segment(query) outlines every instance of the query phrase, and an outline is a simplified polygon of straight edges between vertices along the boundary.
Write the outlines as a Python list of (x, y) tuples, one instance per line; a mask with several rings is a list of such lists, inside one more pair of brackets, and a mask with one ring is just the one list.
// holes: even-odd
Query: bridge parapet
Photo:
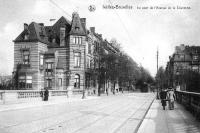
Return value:
[(186, 107), (186, 109), (190, 111), (195, 117), (196, 118), (199, 120), (200, 120), (200, 93), (193, 92), (181, 91), (176, 91), (176, 96), (177, 102), (178, 102)]

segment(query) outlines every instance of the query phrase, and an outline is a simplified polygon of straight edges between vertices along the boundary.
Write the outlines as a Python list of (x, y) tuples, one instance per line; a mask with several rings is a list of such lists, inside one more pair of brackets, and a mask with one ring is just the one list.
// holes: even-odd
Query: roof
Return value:
[[(13, 41), (16, 42), (26, 42), (35, 41), (39, 41), (47, 44), (49, 43), (47, 38), (45, 37), (47, 36), (46, 33), (44, 26), (34, 22), (32, 22), (28, 27), (26, 30), (25, 28), (23, 32), (22, 30), (22, 33)], [(25, 35), (28, 35), (28, 39), (25, 39)]]
[(86, 35), (86, 31), (85, 33), (86, 29), (85, 31), (84, 29), (79, 16), (78, 13), (74, 12), (73, 15), (72, 20), (70, 33), (68, 34), (79, 35)]
[[(27, 27), (29, 28), (25, 28), (21, 33), (14, 41), (15, 42), (34, 42), (39, 41), (44, 43), (51, 47), (59, 47), (60, 45), (60, 27), (65, 27), (65, 36), (67, 36), (71, 34), (76, 35), (86, 35), (85, 18), (80, 19), (78, 13), (73, 13), (72, 23), (69, 20), (62, 16), (54, 25), (50, 26), (44, 26), (44, 24), (32, 22)], [(25, 39), (26, 37), (27, 34), (27, 39)], [(78, 26), (78, 31), (77, 29)], [(67, 40), (66, 42), (68, 42)]]

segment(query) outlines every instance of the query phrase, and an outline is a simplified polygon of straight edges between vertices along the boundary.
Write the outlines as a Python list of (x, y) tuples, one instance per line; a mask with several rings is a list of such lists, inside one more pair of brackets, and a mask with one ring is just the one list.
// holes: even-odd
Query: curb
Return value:
[(149, 110), (156, 98), (157, 97), (155, 97), (150, 104), (144, 115), (139, 123), (136, 128), (134, 132), (135, 133), (137, 133), (141, 125), (147, 114)]

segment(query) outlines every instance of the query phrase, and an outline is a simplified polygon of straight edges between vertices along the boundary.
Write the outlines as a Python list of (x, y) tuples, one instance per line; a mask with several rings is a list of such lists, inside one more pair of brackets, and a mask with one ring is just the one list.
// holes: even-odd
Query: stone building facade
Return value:
[(55, 90), (81, 90), (86, 89), (92, 92), (97, 92), (98, 87), (99, 83), (99, 60), (100, 58), (99, 49), (106, 49), (103, 43), (104, 41), (101, 34), (96, 33), (94, 26), (87, 30), (86, 25), (86, 18), (80, 18), (78, 13), (74, 12), (72, 15), (72, 20), (70, 21), (65, 18), (66, 17), (61, 17), (56, 23), (51, 26), (46, 26), (42, 23), (37, 23), (33, 22), (29, 24), (24, 23), (24, 29), (18, 37), (14, 41), (14, 67), (13, 76), (15, 79), (17, 89), (21, 89), (40, 90), (44, 88)]
[(198, 46), (187, 46), (183, 44), (179, 45), (181, 46), (176, 46), (175, 51), (172, 56), (169, 57), (169, 61), (167, 63), (166, 69), (166, 73), (168, 77), (168, 84), (172, 86), (178, 86), (182, 88), (183, 90), (185, 87), (185, 85), (184, 84), (180, 84), (180, 81), (178, 80), (183, 73), (187, 70), (191, 70), (193, 71), (200, 72), (200, 47)]
[(34, 89), (38, 90), (46, 87), (50, 89), (72, 89), (70, 88), (79, 89), (83, 89), (84, 85), (85, 71), (85, 61), (86, 30), (85, 24), (86, 19), (79, 17), (78, 13), (73, 13), (71, 22), (62, 16), (53, 26), (46, 26), (42, 23), (37, 23), (33, 22), (29, 25), (24, 23), (24, 29), (22, 33), (14, 40), (14, 68), (15, 76), (18, 82), (18, 88), (23, 89)]

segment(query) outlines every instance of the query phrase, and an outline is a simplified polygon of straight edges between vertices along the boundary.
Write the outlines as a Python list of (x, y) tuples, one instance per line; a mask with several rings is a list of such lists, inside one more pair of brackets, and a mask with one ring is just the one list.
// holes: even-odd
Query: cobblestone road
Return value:
[(122, 94), (106, 96), (103, 96), (99, 98), (88, 100), (78, 101), (67, 103), (63, 103), (45, 106), (35, 107), (15, 110), (5, 111), (0, 112), (0, 133), (130, 133), (135, 131), (145, 114), (155, 96), (153, 93), (132, 93), (128, 94)]

